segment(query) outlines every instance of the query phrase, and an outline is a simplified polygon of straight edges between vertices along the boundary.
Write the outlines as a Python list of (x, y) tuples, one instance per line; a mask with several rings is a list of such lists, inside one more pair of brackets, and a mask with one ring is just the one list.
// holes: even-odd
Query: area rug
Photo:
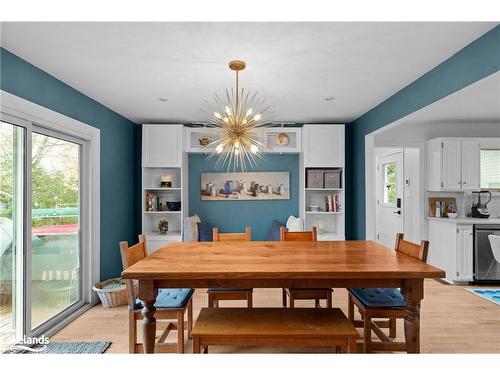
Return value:
[(464, 289), (478, 296), (496, 304), (500, 306), (500, 289), (482, 289), (470, 288), (466, 288)]
[(96, 341), (94, 342), (51, 342), (47, 345), (22, 345), (18, 344), (13, 346), (2, 353), (5, 354), (101, 354), (105, 352), (111, 343), (108, 341)]

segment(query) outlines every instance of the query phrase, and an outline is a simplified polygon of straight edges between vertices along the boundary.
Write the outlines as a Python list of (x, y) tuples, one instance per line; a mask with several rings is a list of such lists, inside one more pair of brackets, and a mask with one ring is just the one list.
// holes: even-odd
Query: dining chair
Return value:
[[(252, 298), (253, 292), (253, 288), (210, 288), (207, 290), (208, 298), (208, 307), (219, 307), (219, 301), (224, 300), (247, 300), (247, 307), (250, 308), (253, 306), (253, 302)], [(216, 226), (213, 230), (213, 242), (232, 241), (251, 241), (251, 228), (247, 226), (244, 233), (221, 233)]]
[[(363, 349), (365, 353), (369, 353), (373, 351), (407, 351), (406, 342), (395, 342), (396, 332), (396, 320), (405, 318), (405, 304), (403, 296), (398, 288), (349, 288), (348, 291), (348, 316), (355, 327), (363, 327), (364, 332), (363, 343)], [(412, 243), (403, 239), (405, 237), (401, 232), (396, 235), (395, 251), (417, 259), (426, 263), (429, 243), (426, 239), (421, 241), (420, 245)], [(354, 306), (356, 306), (361, 316), (361, 320), (355, 320), (354, 315)], [(378, 336), (381, 342), (372, 342), (371, 335), (372, 330)], [(382, 330), (382, 328), (389, 328), (389, 338)], [(379, 322), (372, 319), (387, 319)]]
[[(171, 352), (184, 353), (184, 316), (187, 311), (187, 323), (188, 337), (190, 340), (193, 323), (193, 317), (192, 296), (195, 289), (187, 288), (180, 289), (159, 289), (154, 306), (156, 307), (155, 318), (158, 320), (157, 327), (163, 324), (167, 324), (155, 344), (155, 352)], [(141, 311), (143, 307), (142, 302), (136, 295), (136, 284), (131, 280), (126, 280), (128, 299), (129, 323), (129, 353), (136, 353), (144, 352), (142, 344), (137, 342), (137, 321), (143, 319)], [(139, 237), (139, 243), (130, 247), (127, 241), (120, 242), (120, 250), (123, 268), (125, 269), (130, 267), (148, 255), (146, 240), (145, 236), (141, 234)], [(171, 330), (177, 330), (177, 344), (164, 343)], [(166, 320), (176, 320), (176, 322), (162, 322)]]
[[(294, 308), (296, 300), (315, 300), (315, 307), (320, 308), (320, 300), (326, 300), (326, 304), (327, 308), (332, 308), (332, 288), (315, 288), (311, 289), (297, 288), (283, 288), (282, 293), (282, 299), (283, 307), (287, 308), (287, 296), (290, 302), (290, 308)], [(280, 241), (300, 241), (317, 242), (317, 230), (315, 226), (313, 226), (311, 231), (290, 232), (286, 227), (280, 227)]]
[(493, 257), (494, 255), (494, 260), (496, 260), (496, 262), (500, 263), (500, 236), (496, 235), (488, 235), (488, 237), (492, 251)]

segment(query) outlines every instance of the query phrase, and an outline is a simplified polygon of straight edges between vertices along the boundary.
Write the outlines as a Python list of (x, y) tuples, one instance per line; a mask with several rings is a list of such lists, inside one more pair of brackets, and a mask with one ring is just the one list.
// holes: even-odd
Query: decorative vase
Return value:
[(159, 232), (162, 234), (166, 234), (168, 231), (168, 221), (164, 220), (160, 220), (158, 226)]

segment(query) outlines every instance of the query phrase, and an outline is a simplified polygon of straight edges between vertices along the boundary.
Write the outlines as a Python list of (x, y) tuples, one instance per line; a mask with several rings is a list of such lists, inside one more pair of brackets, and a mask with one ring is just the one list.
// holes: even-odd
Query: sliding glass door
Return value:
[(0, 352), (26, 335), (39, 335), (52, 327), (84, 304), (82, 282), (84, 272), (82, 252), (82, 176), (82, 159), (84, 142), (43, 128), (33, 123), (2, 114), (0, 125)]
[(80, 163), (80, 144), (33, 131), (31, 139), (32, 158), (31, 169), (31, 179), (32, 183), (31, 196), (32, 207), (31, 265), (31, 326), (34, 330), (43, 323), (53, 318), (81, 299), (80, 284)]

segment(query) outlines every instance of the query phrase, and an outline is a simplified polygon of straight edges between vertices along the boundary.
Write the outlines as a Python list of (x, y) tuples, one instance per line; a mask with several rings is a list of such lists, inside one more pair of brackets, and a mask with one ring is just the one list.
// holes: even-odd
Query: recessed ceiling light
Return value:
[(324, 100), (327, 101), (331, 101), (335, 100), (335, 97), (331, 96), (327, 97), (325, 97)]
[(158, 101), (162, 102), (166, 102), (169, 100), (166, 98), (158, 98)]

